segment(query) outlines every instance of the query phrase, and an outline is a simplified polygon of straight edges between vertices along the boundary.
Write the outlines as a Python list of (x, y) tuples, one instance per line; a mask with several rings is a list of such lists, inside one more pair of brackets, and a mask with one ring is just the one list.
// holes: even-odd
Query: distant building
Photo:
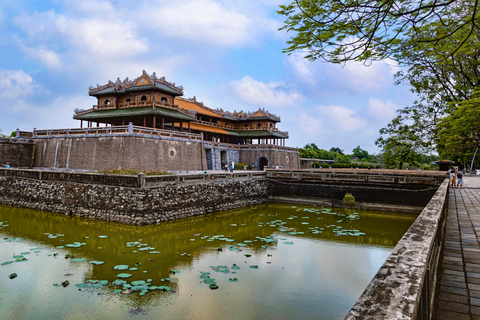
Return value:
[(87, 121), (87, 127), (112, 125), (114, 126), (131, 124), (138, 126), (192, 133), (202, 133), (205, 141), (210, 141), (237, 144), (258, 144), (285, 145), (285, 139), (288, 139), (288, 132), (282, 132), (276, 128), (276, 124), (280, 122), (280, 117), (274, 115), (263, 109), (253, 112), (233, 112), (208, 108), (194, 97), (189, 99), (182, 98), (183, 88), (167, 81), (163, 77), (158, 79), (155, 73), (150, 76), (144, 70), (141, 76), (133, 80), (126, 78), (123, 82), (119, 79), (115, 82), (110, 81), (105, 85), (89, 88), (89, 95), (97, 98), (97, 104), (87, 110), (75, 110), (74, 119), (81, 120), (81, 127), (83, 127), (83, 121)]

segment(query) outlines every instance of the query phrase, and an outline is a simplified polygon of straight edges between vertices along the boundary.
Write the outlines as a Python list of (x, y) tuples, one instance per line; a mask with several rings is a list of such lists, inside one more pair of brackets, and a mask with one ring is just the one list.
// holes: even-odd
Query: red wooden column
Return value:
[(191, 133), (190, 126), (190, 120), (188, 123), (188, 133)]
[(183, 132), (183, 121), (181, 121), (180, 124), (180, 132)]
[(83, 120), (81, 120), (81, 128), (83, 128)]
[(162, 117), (161, 128), (162, 129), (164, 129), (164, 117)]
[(144, 127), (148, 126), (146, 124), (146, 116), (144, 116)]
[(153, 118), (153, 128), (156, 128), (156, 116), (154, 113)]

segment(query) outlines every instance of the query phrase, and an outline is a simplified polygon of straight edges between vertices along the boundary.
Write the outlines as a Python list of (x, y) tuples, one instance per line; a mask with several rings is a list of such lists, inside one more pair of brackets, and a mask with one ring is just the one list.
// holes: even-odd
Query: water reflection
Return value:
[[(154, 226), (133, 226), (23, 209), (0, 206), (0, 221), (9, 226), (0, 228), (1, 237), (22, 240), (2, 243), (0, 262), (15, 260), (12, 255), (30, 251), (25, 257), (29, 260), (1, 266), (0, 287), (0, 300), (6, 301), (0, 307), (0, 317), (26, 318), (124, 318), (136, 313), (143, 318), (158, 318), (158, 314), (167, 319), (271, 319), (342, 319), (398, 241), (414, 220), (414, 216), (336, 208), (332, 210), (315, 207), (269, 204), (267, 205), (196, 217)], [(125, 281), (144, 280), (155, 286), (168, 286), (172, 291), (151, 290), (141, 297), (138, 292), (129, 295), (113, 294), (113, 290), (123, 287), (110, 285), (95, 289), (83, 289), (73, 285), (90, 280), (116, 280), (119, 273), (133, 274)], [(200, 277), (201, 272), (209, 272), (219, 286), (219, 290), (210, 290)], [(67, 254), (74, 254), (76, 258), (87, 258), (85, 262), (74, 262), (63, 257)], [(138, 268), (134, 270), (116, 271), (113, 267), (120, 264)], [(226, 265), (229, 271), (224, 273), (211, 269), (219, 265)], [(67, 279), (71, 282), (67, 288), (52, 286)], [(19, 276), (12, 281), (6, 276), (15, 271)], [(65, 246), (76, 242), (85, 244), (75, 248)], [(91, 260), (105, 261), (100, 265), (88, 264)], [(126, 246), (130, 242), (138, 242), (143, 246)], [(229, 278), (238, 278), (239, 282), (230, 282)], [(179, 274), (172, 274), (170, 270), (179, 270)], [(236, 263), (241, 269), (231, 269)], [(40, 250), (29, 250), (41, 246)], [(256, 265), (258, 269), (249, 268)]]

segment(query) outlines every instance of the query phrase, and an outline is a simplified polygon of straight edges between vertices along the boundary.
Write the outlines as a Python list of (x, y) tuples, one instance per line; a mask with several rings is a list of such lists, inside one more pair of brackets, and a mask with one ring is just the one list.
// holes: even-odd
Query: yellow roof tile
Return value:
[(215, 113), (200, 106), (195, 103), (179, 99), (175, 99), (175, 104), (178, 104), (180, 109), (181, 108), (187, 110), (194, 110), (198, 113), (204, 115), (212, 116), (213, 117), (221, 118), (223, 117)]

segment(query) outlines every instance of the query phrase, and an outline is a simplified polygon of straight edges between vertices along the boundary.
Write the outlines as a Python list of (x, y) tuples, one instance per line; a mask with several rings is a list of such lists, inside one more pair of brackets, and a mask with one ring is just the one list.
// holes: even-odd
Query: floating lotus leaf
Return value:
[(253, 269), (258, 269), (259, 268), (258, 265), (250, 265), (252, 266), (248, 266)]
[(62, 286), (61, 285), (57, 283), (54, 283), (53, 286), (58, 287)]
[(148, 290), (149, 288), (149, 286), (147, 285), (135, 285), (130, 288), (133, 291), (139, 291)]
[(213, 284), (217, 281), (216, 280), (212, 278), (207, 278), (209, 279), (204, 279), (203, 282), (207, 284)]
[(133, 286), (127, 283), (125, 284), (123, 284), (123, 288), (125, 289), (129, 289)]
[(147, 292), (143, 291), (138, 294), (141, 296), (142, 296), (146, 294), (146, 293)]
[(152, 279), (147, 279), (146, 283), (147, 281), (147, 283), (152, 282)]
[(30, 251), (35, 251), (43, 248), (37, 247), (35, 248), (31, 248)]
[(172, 274), (177, 274), (181, 272), (177, 270), (176, 270), (170, 270), (171, 275)]
[(142, 285), (146, 283), (146, 281), (142, 280), (135, 280), (137, 281), (133, 281), (130, 283), (134, 286)]
[(14, 262), (15, 261), (7, 261), (0, 264), (3, 266), (8, 265)]
[(64, 246), (69, 247), (73, 247), (78, 248), (76, 247), (81, 247), (81, 245), (79, 244), (67, 244)]
[(160, 254), (160, 252), (158, 251), (151, 251), (148, 253), (153, 254)]
[(149, 271), (145, 270), (144, 269), (143, 273), (147, 273)]
[(209, 288), (213, 290), (218, 289), (218, 285), (214, 284), (210, 284), (209, 287)]
[(304, 234), (304, 232), (302, 232), (298, 231), (297, 234)]
[(138, 268), (134, 267), (130, 268), (129, 269), (129, 270), (134, 271), (138, 270)]
[(115, 290), (113, 292), (114, 294), (118, 294), (122, 292), (122, 290), (120, 289)]
[(243, 247), (248, 246), (244, 243), (237, 243), (237, 246)]
[(251, 257), (251, 254), (244, 254), (245, 257)]
[(95, 260), (93, 261), (88, 262), (91, 264), (99, 265), (104, 264), (104, 261), (100, 261)]
[(118, 270), (126, 270), (130, 267), (127, 265), (117, 265), (113, 267), (115, 268), (113, 269)]
[(25, 255), (30, 254), (30, 252), (21, 252), (21, 255)]
[(300, 224), (304, 225), (308, 225), (310, 223), (308, 222), (303, 222)]
[(73, 258), (75, 259), (70, 259), (71, 262), (81, 262), (86, 261), (86, 258)]
[(102, 235), (98, 236), (98, 238), (107, 238), (109, 237), (105, 235)]
[(192, 240), (192, 242), (197, 240), (195, 239), (190, 239), (191, 242)]
[(103, 249), (103, 247), (98, 247), (98, 249)]
[(122, 274), (118, 274), (117, 277), (120, 278), (128, 278), (132, 276), (132, 274), (126, 273), (120, 273)]
[(79, 284), (75, 284), (75, 286), (80, 288), (84, 288), (88, 285), (85, 283), (77, 283)]
[(158, 289), (160, 290), (167, 291), (171, 291), (171, 288), (167, 286), (159, 286)]
[(16, 262), (20, 262), (27, 261), (29, 260), (23, 257), (22, 258), (18, 258), (14, 261)]
[(236, 266), (232, 266), (231, 269), (237, 270), (241, 268), (239, 267), (235, 265)]
[(155, 286), (151, 286), (147, 289), (151, 290), (155, 290), (159, 288), (160, 287)]
[(116, 280), (111, 283), (114, 285), (123, 285), (127, 283), (127, 281), (119, 279)]
[(283, 242), (284, 244), (288, 245), (292, 245), (295, 243), (291, 241), (286, 241), (288, 242)]
[(239, 280), (236, 278), (229, 278), (229, 281), (232, 282), (236, 282)]

